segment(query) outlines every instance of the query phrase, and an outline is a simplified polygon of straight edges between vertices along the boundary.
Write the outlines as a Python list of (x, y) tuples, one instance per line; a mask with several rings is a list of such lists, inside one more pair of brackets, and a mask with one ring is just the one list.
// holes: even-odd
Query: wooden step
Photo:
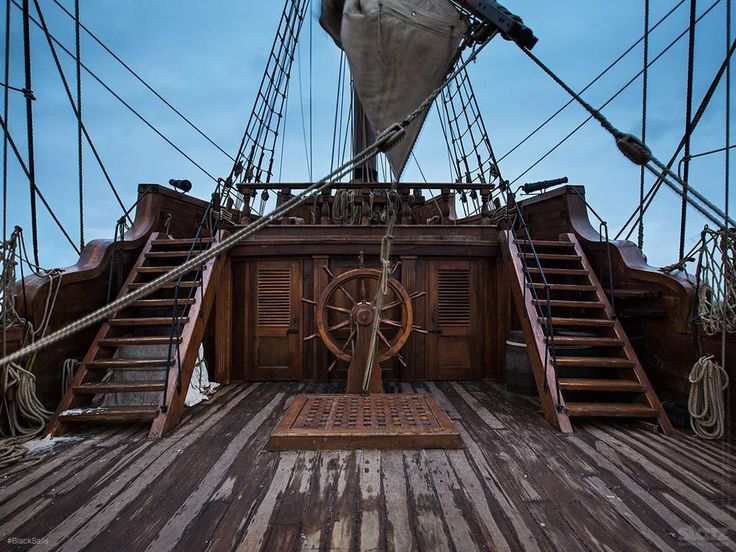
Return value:
[[(155, 336), (151, 337), (144, 336), (140, 337), (129, 337), (107, 338), (98, 340), (98, 345), (101, 347), (137, 346), (138, 345), (165, 345), (170, 342), (170, 338), (167, 336)], [(178, 344), (180, 341), (180, 337), (173, 337), (173, 344)]]
[[(175, 302), (173, 298), (169, 299), (146, 299), (137, 301), (131, 304), (130, 307), (143, 308), (150, 308), (171, 307), (175, 306)], [(176, 304), (180, 307), (195, 304), (195, 299), (183, 298), (179, 298)]]
[[(560, 284), (548, 283), (549, 289), (552, 291), (559, 291), (582, 292), (596, 292), (596, 287), (592, 285), (564, 284)], [(534, 283), (529, 285), (537, 289), (546, 289), (545, 283)]]
[(552, 342), (557, 346), (577, 346), (600, 347), (621, 347), (624, 345), (622, 341), (616, 338), (598, 337), (586, 337), (564, 336), (553, 336), (553, 338), (547, 338), (547, 341)]
[(568, 249), (575, 247), (571, 242), (558, 241), (544, 240), (520, 240), (518, 239), (514, 241), (518, 245), (523, 246), (527, 246), (534, 245), (536, 249), (536, 247), (556, 247)]
[(146, 422), (151, 422), (159, 413), (159, 405), (143, 405), (140, 406), (91, 407), (71, 409), (63, 411), (58, 417), (64, 422), (133, 422), (137, 421)]
[(570, 417), (647, 417), (655, 418), (658, 414), (657, 410), (646, 405), (635, 403), (601, 403), (579, 402), (567, 402), (565, 406)]
[(537, 258), (540, 260), (565, 261), (580, 261), (581, 257), (577, 255), (560, 254), (544, 253), (538, 253), (535, 257), (535, 253), (521, 253), (522, 256), (528, 259), (533, 259)]
[[(180, 288), (195, 288), (200, 286), (202, 280), (183, 280), (179, 285)], [(135, 282), (128, 285), (129, 289), (135, 289), (140, 288), (146, 286), (150, 282)], [(177, 287), (177, 282), (173, 280), (172, 282), (167, 282), (158, 289), (173, 289)]]
[[(128, 326), (141, 327), (164, 326), (168, 326), (172, 324), (172, 317), (143, 317), (139, 318), (114, 318), (109, 321), (110, 326)], [(188, 322), (188, 317), (183, 317), (178, 319), (182, 325)]]
[(76, 394), (93, 394), (116, 393), (154, 392), (162, 392), (165, 387), (165, 381), (138, 381), (134, 382), (117, 382), (95, 383), (88, 383), (73, 387)]
[(583, 269), (550, 268), (545, 268), (541, 270), (538, 268), (532, 267), (528, 267), (527, 271), (533, 274), (538, 274), (543, 273), (546, 275), (556, 275), (579, 276), (588, 276), (588, 272)]
[[(146, 253), (146, 258), (181, 258), (189, 256), (189, 250), (171, 250), (169, 251), (153, 251)], [(201, 250), (195, 250), (193, 253), (193, 257), (199, 254)]]
[(558, 383), (561, 391), (585, 391), (608, 392), (645, 392), (646, 387), (637, 381), (620, 379), (600, 379), (578, 378), (561, 378)]
[(587, 367), (592, 368), (596, 367), (605, 368), (634, 368), (634, 363), (628, 359), (611, 357), (574, 357), (557, 355), (556, 362), (556, 366), (575, 367)]
[[(175, 266), (170, 266), (143, 266), (138, 269), (138, 273), (147, 273), (152, 274), (167, 273), (179, 267)], [(190, 274), (200, 269), (198, 266), (185, 274)]]
[(553, 299), (549, 301), (546, 299), (533, 299), (534, 304), (545, 306), (548, 304), (553, 307), (564, 308), (596, 309), (605, 309), (605, 304), (600, 302), (594, 301), (564, 300), (559, 300)]
[[(551, 322), (553, 326), (580, 327), (606, 327), (610, 328), (615, 326), (615, 321), (607, 319), (574, 318), (558, 317), (552, 317)], [(540, 318), (541, 325), (545, 325), (545, 320)]]
[(166, 368), (167, 360), (165, 357), (158, 359), (102, 359), (89, 362), (84, 366), (88, 370), (158, 370)]

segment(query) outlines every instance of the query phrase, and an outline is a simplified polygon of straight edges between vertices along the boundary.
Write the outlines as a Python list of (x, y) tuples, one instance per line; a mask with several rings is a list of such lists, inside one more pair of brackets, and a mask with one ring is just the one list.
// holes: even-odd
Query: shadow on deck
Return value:
[(387, 387), (389, 391), (433, 392), (460, 430), (465, 450), (381, 451), (266, 452), (263, 445), (295, 393), (337, 391), (326, 385), (266, 383), (225, 387), (208, 403), (189, 409), (180, 428), (161, 440), (149, 440), (143, 427), (88, 432), (85, 440), (60, 443), (52, 454), (0, 474), (0, 549), (26, 549), (103, 550), (294, 550), (298, 549), (365, 550), (705, 550), (736, 549), (736, 457), (721, 445), (702, 442), (684, 434), (670, 439), (633, 426), (587, 425), (572, 435), (561, 435), (546, 424), (534, 402), (511, 395), (498, 386), (481, 383), (447, 382)]

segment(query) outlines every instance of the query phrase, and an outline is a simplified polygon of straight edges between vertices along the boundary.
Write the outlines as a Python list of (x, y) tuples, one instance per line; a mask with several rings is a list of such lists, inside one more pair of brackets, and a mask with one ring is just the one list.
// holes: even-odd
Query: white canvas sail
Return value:
[[(346, 53), (352, 73), (354, 86), (369, 121), (375, 130), (380, 132), (409, 115), (439, 86), (450, 69), (466, 27), (457, 10), (448, 0), (323, 0), (320, 23)], [(394, 173), (398, 179), (402, 173), (426, 116), (426, 111), (407, 128), (407, 136), (387, 154)]]

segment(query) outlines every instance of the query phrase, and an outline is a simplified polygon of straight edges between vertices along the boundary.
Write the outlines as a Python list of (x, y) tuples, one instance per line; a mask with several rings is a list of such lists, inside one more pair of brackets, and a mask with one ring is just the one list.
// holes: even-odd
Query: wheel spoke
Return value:
[(403, 328), (403, 324), (399, 322), (393, 320), (385, 319), (381, 318), (381, 323), (392, 327), (399, 328)]
[(351, 311), (348, 309), (340, 307), (329, 305), (325, 305), (326, 308), (330, 310), (347, 314), (351, 314)]
[(397, 300), (384, 306), (382, 309), (382, 312), (389, 310), (401, 305), (402, 301), (401, 300)]
[(347, 339), (345, 343), (340, 350), (340, 353), (343, 353), (347, 347), (347, 345), (351, 343), (352, 340), (355, 335), (355, 331), (351, 329), (351, 332)]
[(377, 334), (378, 336), (390, 350), (391, 347), (391, 344), (384, 334), (379, 330), (378, 330)]
[(348, 319), (335, 325), (327, 328), (327, 333), (333, 332), (334, 331), (345, 327), (350, 324), (350, 319)]
[(354, 298), (347, 292), (342, 285), (339, 285), (338, 287), (352, 303), (354, 306), (356, 303), (356, 302)]
[(367, 290), (364, 278), (360, 278), (359, 291), (359, 297), (361, 301), (365, 301), (367, 297)]

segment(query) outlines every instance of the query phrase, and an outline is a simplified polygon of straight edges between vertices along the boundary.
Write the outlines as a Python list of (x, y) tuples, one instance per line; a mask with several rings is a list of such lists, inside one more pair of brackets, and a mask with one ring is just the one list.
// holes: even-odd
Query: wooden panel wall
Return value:
[[(413, 301), (415, 324), (430, 331), (437, 325), (437, 273), (462, 269), (467, 273), (469, 287), (467, 291), (469, 324), (464, 325), (445, 320), (441, 330), (444, 335), (414, 333), (401, 353), (407, 365), (403, 367), (395, 358), (382, 365), (384, 380), (419, 381), (433, 379), (471, 379), (502, 380), (504, 376), (505, 348), (511, 313), (508, 291), (501, 259), (496, 257), (467, 259), (426, 257), (408, 255), (397, 258), (401, 261), (393, 276), (410, 292), (425, 291), (426, 295)], [(260, 267), (287, 267), (296, 261), (301, 267), (298, 301), (302, 297), (316, 301), (331, 279), (326, 269), (336, 276), (359, 266), (357, 257), (340, 255), (300, 257), (297, 261), (292, 257), (251, 259), (232, 258), (230, 290), (223, 288), (232, 298), (232, 343), (229, 374), (223, 374), (224, 364), (218, 363), (218, 377), (228, 381), (245, 381), (253, 379), (271, 379), (266, 371), (258, 370), (257, 358), (259, 345), (257, 311), (257, 272)], [(328, 374), (328, 367), (335, 359), (318, 338), (304, 343), (301, 339), (315, 332), (314, 307), (305, 303), (298, 306), (300, 352), (299, 357), (300, 370), (294, 378), (324, 382), (345, 380), (347, 368), (345, 362), (339, 362), (333, 371)], [(365, 268), (379, 268), (378, 256), (364, 256)]]

